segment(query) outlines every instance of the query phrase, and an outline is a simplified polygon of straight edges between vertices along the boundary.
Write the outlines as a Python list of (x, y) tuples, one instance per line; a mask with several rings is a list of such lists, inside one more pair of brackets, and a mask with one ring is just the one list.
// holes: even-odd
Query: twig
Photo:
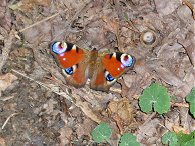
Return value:
[(111, 86), (110, 91), (111, 91), (115, 93), (121, 94), (122, 90), (118, 88), (112, 87)]
[(39, 25), (39, 24), (49, 20), (50, 19), (51, 19), (57, 16), (58, 14), (59, 16), (59, 11), (58, 13), (54, 14), (53, 15), (46, 18), (31, 25), (25, 28), (18, 31), (19, 32), (21, 32), (26, 31), (26, 30), (31, 28), (37, 25)]
[(10, 119), (12, 117), (16, 115), (18, 115), (18, 113), (14, 113), (12, 114), (8, 117), (4, 123), (1, 128), (3, 130), (6, 125)]
[(44, 83), (37, 81), (29, 77), (28, 76), (21, 73), (13, 69), (12, 70), (12, 71), (30, 80), (35, 82), (48, 90), (53, 92), (59, 95), (64, 97), (71, 102), (74, 103), (73, 101), (66, 93), (62, 92), (61, 93), (53, 90), (45, 85)]
[(189, 108), (189, 105), (186, 103), (171, 103), (172, 106), (182, 107), (186, 107)]

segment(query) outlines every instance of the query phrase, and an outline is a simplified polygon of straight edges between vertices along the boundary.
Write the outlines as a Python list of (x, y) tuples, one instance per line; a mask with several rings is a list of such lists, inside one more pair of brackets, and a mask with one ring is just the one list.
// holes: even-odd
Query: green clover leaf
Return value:
[(92, 136), (94, 140), (94, 141), (99, 143), (105, 141), (109, 141), (109, 139), (112, 133), (112, 129), (110, 127), (107, 123), (100, 123), (92, 132)]
[(170, 99), (171, 99), (168, 93), (166, 88), (165, 87), (160, 85), (156, 83), (153, 83), (152, 85), (144, 90), (142, 95), (139, 98), (139, 104), (141, 108), (142, 111), (148, 113), (152, 111), (155, 111), (161, 114), (168, 112), (170, 108)]

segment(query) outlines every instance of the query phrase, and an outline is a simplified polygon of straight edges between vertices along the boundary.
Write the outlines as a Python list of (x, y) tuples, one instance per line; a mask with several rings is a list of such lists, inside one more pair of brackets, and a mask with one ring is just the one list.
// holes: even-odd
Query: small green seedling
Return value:
[(176, 133), (172, 132), (168, 131), (170, 132), (168, 132), (164, 135), (163, 135), (162, 139), (162, 143), (164, 144), (168, 144), (170, 146), (177, 146), (178, 144), (178, 139)]
[(143, 92), (143, 93), (139, 98), (139, 104), (140, 106), (142, 111), (148, 113), (154, 111), (158, 112), (160, 114), (167, 113), (169, 111), (170, 107), (170, 98), (171, 100), (169, 93), (168, 95), (167, 89), (163, 86), (160, 85), (156, 83), (152, 83), (150, 87), (146, 88)]
[[(94, 141), (98, 143), (105, 142), (105, 141), (109, 142), (110, 141), (111, 133), (112, 135), (112, 130), (110, 126), (106, 123), (100, 123), (92, 132), (92, 136)], [(126, 133), (121, 136), (119, 146), (140, 146), (140, 145), (136, 140), (136, 136), (132, 135), (134, 134), (128, 133)]]
[(130, 133), (126, 133), (122, 135), (120, 139), (120, 143), (119, 146), (140, 146), (140, 145), (136, 140), (136, 136), (134, 136), (134, 135)]
[(94, 141), (98, 143), (106, 141), (108, 142), (110, 137), (111, 137), (112, 131), (111, 127), (106, 123), (100, 123), (92, 132), (92, 136)]

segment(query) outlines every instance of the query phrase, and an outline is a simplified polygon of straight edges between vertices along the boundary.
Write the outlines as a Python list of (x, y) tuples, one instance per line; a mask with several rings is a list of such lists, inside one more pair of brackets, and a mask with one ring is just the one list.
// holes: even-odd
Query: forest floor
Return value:
[[(0, 7), (0, 146), (54, 146), (107, 145), (118, 146), (120, 137), (124, 133), (132, 133), (140, 144), (148, 146), (163, 145), (161, 138), (167, 131), (182, 132), (188, 134), (195, 129), (195, 120), (189, 109), (189, 105), (185, 98), (195, 86), (195, 37), (194, 33), (195, 11), (193, 0), (74, 0), (1, 0)], [(101, 52), (107, 51), (112, 52), (117, 48), (121, 52), (132, 54), (137, 59), (134, 68), (126, 73), (111, 87), (109, 92), (97, 91), (90, 89), (88, 82), (84, 87), (76, 89), (66, 83), (59, 68), (50, 52), (50, 44), (55, 41), (67, 41), (73, 43), (82, 48), (91, 49), (95, 48)], [(171, 100), (170, 111), (160, 114), (154, 110), (148, 113), (142, 111), (139, 104), (139, 97), (144, 92), (142, 91), (155, 82), (165, 87), (170, 95), (175, 100)], [(92, 131), (100, 122), (106, 122), (113, 130), (112, 135), (109, 142), (97, 143), (92, 138)], [(149, 43), (144, 40), (149, 38)]]

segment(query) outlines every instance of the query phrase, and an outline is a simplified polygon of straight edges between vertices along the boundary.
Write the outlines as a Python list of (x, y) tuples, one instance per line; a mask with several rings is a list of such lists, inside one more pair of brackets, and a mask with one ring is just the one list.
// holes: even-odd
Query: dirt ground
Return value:
[[(193, 0), (75, 0), (1, 0), (0, 5), (0, 146), (47, 146), (114, 145), (118, 146), (120, 133), (131, 132), (136, 136), (139, 143), (144, 146), (162, 146), (161, 136), (168, 131), (176, 131), (181, 130), (186, 133), (189, 133), (195, 129), (195, 120), (189, 113), (189, 105), (185, 100), (186, 95), (190, 93), (191, 89), (195, 86), (195, 37), (194, 32), (195, 10)], [(64, 79), (59, 68), (50, 52), (50, 44), (55, 41), (67, 41), (75, 44), (83, 48), (91, 49), (95, 48), (100, 51), (107, 51), (114, 52), (117, 46), (119, 51), (131, 54), (136, 58), (134, 69), (123, 75), (112, 87), (109, 92), (103, 92), (90, 89), (88, 83), (82, 88), (77, 89), (67, 84)], [(174, 102), (171, 102), (171, 109), (168, 113), (161, 115), (155, 112), (148, 114), (141, 111), (137, 101), (145, 88), (149, 86), (152, 82), (156, 82), (166, 87), (171, 96), (175, 97)], [(94, 142), (91, 135), (92, 130), (102, 121), (107, 122), (114, 130), (110, 143), (103, 143), (99, 144)], [(117, 112), (109, 111), (111, 104), (116, 108), (120, 109), (126, 118), (122, 118)]]

